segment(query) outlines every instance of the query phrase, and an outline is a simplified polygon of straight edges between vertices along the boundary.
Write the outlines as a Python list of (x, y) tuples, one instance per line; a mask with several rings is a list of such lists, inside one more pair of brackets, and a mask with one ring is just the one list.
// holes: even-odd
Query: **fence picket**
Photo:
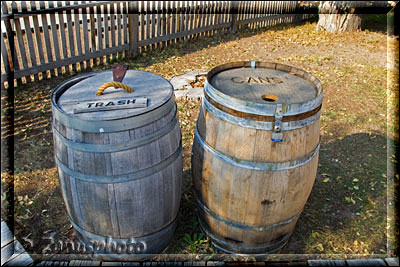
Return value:
[[(81, 11), (82, 21), (83, 41), (84, 53), (89, 53), (89, 31), (87, 19), (87, 8), (83, 8)], [(90, 67), (90, 60), (86, 60), (85, 63), (85, 69), (91, 68)], [(85, 3), (85, 1), (82, 1), (82, 3)]]
[[(39, 16), (36, 15), (32, 16), (34, 29), (34, 31), (36, 44), (34, 41), (34, 44), (37, 50), (36, 49), (38, 56), (39, 54), (40, 65), (45, 64), (44, 54), (42, 40), (39, 27), (38, 17)], [(31, 11), (35, 11), (36, 9), (36, 5), (34, 1), (30, 1), (30, 9)], [(43, 76), (41, 77), (45, 77), (47, 75), (44, 73), (39, 73)]]
[[(24, 24), (25, 32), (27, 40), (28, 45), (28, 49), (30, 57), (30, 63), (31, 67), (37, 66), (36, 57), (36, 53), (34, 47), (32, 33), (30, 24), (29, 17), (25, 17), (23, 18)], [(28, 10), (27, 11), (26, 1), (22, 1), (21, 4), (21, 12), (27, 12)], [(36, 73), (33, 77), (36, 82), (39, 78), (39, 75), (37, 74)]]
[[(61, 59), (60, 55), (59, 44), (58, 36), (57, 32), (58, 32), (57, 28), (56, 19), (55, 13), (51, 13), (50, 16), (50, 26), (52, 37), (53, 50), (55, 61), (57, 61)], [(53, 70), (59, 75), (61, 74), (61, 68), (57, 68)], [(49, 1), (49, 8), (54, 8), (54, 3), (53, 1)]]
[[(5, 40), (4, 35), (2, 32), (1, 41), (1, 45), (4, 70), (9, 73), (11, 73), (14, 69), (18, 69), (20, 67), (19, 66), (18, 62), (13, 62), (13, 58), (15, 58), (14, 39), (13, 33), (11, 29), (11, 24), (9, 19), (8, 19), (4, 21), (7, 31), (6, 30), (7, 37)], [(1, 4), (1, 9), (5, 14), (9, 14), (11, 12), (9, 12), (7, 7), (3, 1)], [(10, 83), (11, 83), (15, 82), (10, 77)]]
[(137, 56), (138, 38), (138, 1), (132, 1), (130, 2), (129, 3), (129, 9), (128, 7), (129, 13), (129, 30), (130, 42), (129, 40), (130, 48), (130, 54), (133, 58)]
[[(12, 69), (10, 65), (11, 54), (9, 58), (9, 56), (7, 52), (6, 41), (3, 34), (1, 36), (1, 54), (2, 56), (4, 69), (6, 74), (8, 74), (12, 75)], [(4, 79), (5, 82), (6, 80), (9, 84), (9, 86), (13, 86), (13, 77), (9, 76), (8, 75), (7, 79)], [(7, 36), (7, 40), (8, 39), (11, 37)], [(3, 79), (2, 80), (3, 82)]]
[[(127, 28), (128, 23), (127, 18), (128, 20), (128, 10), (127, 3), (124, 2), (122, 5), (123, 5), (123, 13), (122, 17), (123, 21), (123, 34), (124, 38), (123, 40), (123, 44), (127, 44), (128, 42), (127, 35), (128, 37), (128, 32)], [(126, 56), (126, 53), (125, 54)]]
[[(42, 27), (43, 34), (44, 36), (45, 46), (43, 47), (46, 52), (47, 58), (47, 62), (53, 62), (52, 48), (51, 43), (47, 18), (47, 14), (43, 14), (39, 17), (41, 17)], [(39, 4), (40, 10), (42, 10), (46, 9), (44, 1), (40, 1)], [(50, 70), (50, 75), (54, 77), (56, 74), (56, 70), (54, 69), (52, 70)]]
[[(151, 23), (151, 39), (154, 39), (156, 36), (156, 26), (155, 28), (156, 20), (156, 7), (155, 5), (156, 1), (153, 1), (151, 2), (152, 6)], [(155, 49), (156, 48), (156, 44), (155, 43), (151, 45), (151, 49)]]
[[(82, 55), (81, 33), (79, 15), (79, 9), (75, 9), (74, 12), (74, 27), (75, 31), (76, 49), (77, 55), (80, 56)], [(78, 69), (78, 65), (80, 70), (83, 70), (83, 63), (79, 62), (77, 62), (76, 66)], [(78, 4), (77, 0), (76, 2), (75, 0), (74, 4)]]
[[(90, 33), (90, 41), (89, 48), (88, 52), (91, 52), (96, 51), (96, 33), (95, 18), (94, 13), (95, 15), (94, 7), (89, 7), (89, 15)], [(92, 59), (92, 66), (96, 65), (96, 60), (94, 59)], [(89, 62), (89, 67), (91, 67), (90, 63)]]
[[(146, 39), (150, 39), (151, 38), (150, 31), (150, 23), (151, 19), (150, 14), (151, 10), (150, 9), (150, 2), (148, 1), (146, 1)], [(148, 45), (147, 50), (150, 50), (151, 48), (151, 46), (149, 46)]]

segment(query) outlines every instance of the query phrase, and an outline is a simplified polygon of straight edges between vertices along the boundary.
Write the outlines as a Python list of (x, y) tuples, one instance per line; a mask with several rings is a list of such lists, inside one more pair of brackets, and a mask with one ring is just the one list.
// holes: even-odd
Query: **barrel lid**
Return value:
[(273, 116), (277, 105), (282, 106), (283, 113), (287, 115), (301, 114), (317, 107), (322, 103), (322, 86), (319, 80), (303, 70), (293, 67), (277, 63), (252, 61), (246, 62), (237, 62), (229, 63), (218, 66), (210, 71), (207, 75), (207, 83), (205, 87), (205, 95), (219, 104), (238, 111), (260, 115)]
[(134, 70), (127, 70), (122, 83), (130, 86), (134, 91), (130, 93), (121, 88), (110, 87), (104, 91), (102, 95), (96, 95), (99, 87), (108, 82), (113, 82), (113, 72), (110, 70), (89, 73), (66, 82), (58, 86), (53, 92), (52, 101), (58, 110), (68, 116), (82, 120), (92, 121), (111, 120), (121, 119), (140, 115), (156, 109), (170, 100), (173, 95), (173, 87), (170, 82), (160, 76), (149, 72)]

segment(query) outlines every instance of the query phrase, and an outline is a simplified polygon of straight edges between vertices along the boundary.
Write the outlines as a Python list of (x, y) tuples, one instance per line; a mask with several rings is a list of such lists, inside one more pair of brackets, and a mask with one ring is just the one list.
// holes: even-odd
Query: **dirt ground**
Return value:
[[(221, 33), (211, 37), (201, 36), (197, 40), (176, 45), (160, 51), (145, 51), (137, 59), (120, 61), (133, 68), (150, 71), (166, 78), (196, 70), (209, 70), (213, 67), (227, 62), (253, 60), (278, 62), (304, 69), (322, 81), (324, 88), (324, 96), (321, 120), (321, 145), (318, 174), (313, 190), (288, 245), (276, 254), (285, 259), (292, 259), (300, 254), (341, 256), (345, 255), (392, 255), (394, 233), (396, 229), (387, 216), (387, 195), (393, 188), (390, 178), (395, 175), (388, 166), (398, 161), (389, 149), (398, 138), (398, 127), (396, 120), (398, 105), (398, 93), (395, 89), (398, 84), (390, 81), (399, 74), (388, 68), (388, 59), (398, 64), (388, 48), (399, 46), (385, 32), (385, 27), (381, 24), (366, 27), (360, 32), (334, 34), (315, 30), (316, 22), (308, 22), (300, 25), (278, 26), (268, 29), (242, 29), (237, 34)], [(29, 252), (40, 255), (49, 244), (50, 236), (56, 240), (75, 240), (75, 234), (67, 218), (59, 186), (53, 154), (50, 93), (53, 88), (64, 79), (70, 78), (66, 76), (18, 87), (15, 92), (15, 209), (14, 214), (16, 235)], [(201, 235), (196, 216), (195, 202), (191, 190), (190, 154), (200, 102), (178, 99), (179, 117), (182, 131), (184, 167), (184, 190), (182, 196), (178, 227), (166, 254), (211, 254), (220, 253), (214, 249), (207, 237)], [(51, 253), (75, 253), (72, 251), (58, 250), (53, 246)]]

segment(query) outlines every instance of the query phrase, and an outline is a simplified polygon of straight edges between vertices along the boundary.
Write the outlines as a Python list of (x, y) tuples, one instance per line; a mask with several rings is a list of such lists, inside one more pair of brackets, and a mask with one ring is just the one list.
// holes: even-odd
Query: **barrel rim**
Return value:
[(104, 70), (78, 75), (63, 82), (53, 89), (51, 97), (53, 120), (56, 119), (61, 123), (67, 127), (86, 132), (99, 132), (101, 133), (123, 131), (144, 126), (158, 120), (176, 106), (173, 90), (171, 90), (171, 97), (163, 103), (150, 109), (145, 112), (126, 117), (123, 117), (118, 119), (86, 120), (65, 112), (61, 109), (57, 103), (58, 99), (65, 90), (84, 79), (94, 76), (97, 72), (104, 72)]
[(170, 81), (161, 76), (154, 73), (148, 71), (136, 70), (131, 70), (134, 71), (147, 73), (158, 76), (167, 82), (170, 86), (170, 91), (168, 95), (165, 100), (154, 106), (145, 110), (142, 112), (132, 115), (101, 119), (97, 120), (80, 118), (77, 114), (70, 114), (61, 109), (57, 102), (58, 100), (64, 92), (74, 85), (80, 82), (85, 79), (95, 76), (96, 74), (103, 73), (111, 71), (112, 70), (99, 70), (101, 71), (96, 71), (84, 74), (80, 74), (61, 83), (54, 88), (51, 95), (51, 101), (52, 105), (58, 112), (75, 119), (78, 119), (82, 121), (91, 122), (110, 121), (136, 117), (153, 111), (166, 104), (174, 95), (174, 88)]
[(322, 104), (323, 94), (323, 90), (322, 83), (315, 77), (309, 73), (299, 68), (279, 63), (255, 61), (240, 61), (236, 62), (232, 62), (223, 64), (213, 68), (206, 74), (206, 81), (204, 89), (204, 95), (209, 97), (213, 100), (222, 105), (239, 112), (256, 115), (273, 117), (277, 106), (277, 103), (256, 103), (239, 99), (228, 95), (215, 88), (210, 82), (213, 76), (223, 71), (236, 68), (241, 68), (245, 67), (252, 68), (266, 68), (286, 72), (301, 77), (312, 85), (317, 91), (317, 95), (314, 99), (303, 102), (287, 104), (281, 103), (282, 107), (283, 115), (289, 116), (302, 114), (313, 110), (317, 108)]

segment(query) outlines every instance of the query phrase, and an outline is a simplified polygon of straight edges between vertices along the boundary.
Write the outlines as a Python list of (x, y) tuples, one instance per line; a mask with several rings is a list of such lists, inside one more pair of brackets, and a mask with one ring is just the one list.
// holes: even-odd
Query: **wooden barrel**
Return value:
[(249, 61), (251, 62), (238, 62), (221, 65), (213, 69), (207, 74), (203, 100), (196, 128), (192, 154), (192, 166), (194, 190), (197, 200), (198, 214), (201, 228), (210, 238), (215, 246), (227, 252), (243, 254), (267, 254), (278, 250), (286, 244), (310, 194), (316, 176), (319, 150), (320, 111), (323, 97), (322, 85), (318, 80), (303, 70), (276, 63)]
[(108, 82), (113, 81), (113, 73), (109, 71), (94, 72), (70, 79), (56, 87), (52, 94), (53, 130), (55, 160), (57, 165), (60, 184), (69, 219), (85, 249), (103, 255), (123, 259), (132, 254), (155, 254), (163, 251), (170, 241), (174, 232), (180, 203), (182, 183), (182, 155), (181, 136), (172, 84), (160, 76), (145, 71), (128, 70), (122, 82), (135, 90), (130, 93), (122, 89), (107, 88), (101, 95), (96, 95), (99, 87)]

